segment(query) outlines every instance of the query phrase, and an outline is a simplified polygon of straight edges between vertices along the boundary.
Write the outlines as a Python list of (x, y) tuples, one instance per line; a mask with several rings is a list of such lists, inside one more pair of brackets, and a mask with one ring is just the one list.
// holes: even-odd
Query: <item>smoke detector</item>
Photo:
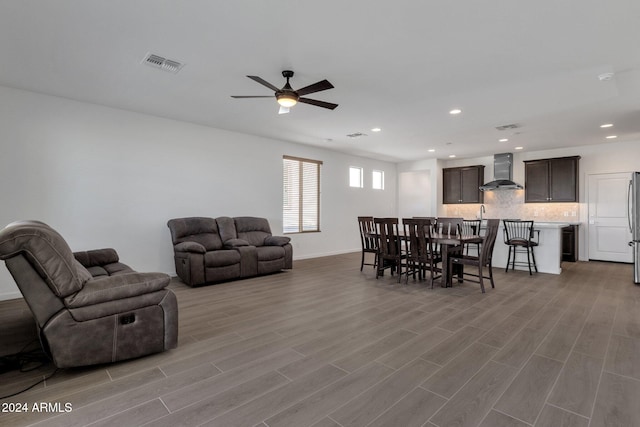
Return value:
[(184, 64), (174, 60), (167, 59), (161, 56), (150, 53), (148, 53), (145, 57), (142, 62), (148, 65), (171, 73), (176, 74), (181, 70)]
[(598, 75), (598, 79), (601, 81), (609, 81), (613, 78), (614, 74), (613, 72), (608, 72), (606, 73), (605, 73)]

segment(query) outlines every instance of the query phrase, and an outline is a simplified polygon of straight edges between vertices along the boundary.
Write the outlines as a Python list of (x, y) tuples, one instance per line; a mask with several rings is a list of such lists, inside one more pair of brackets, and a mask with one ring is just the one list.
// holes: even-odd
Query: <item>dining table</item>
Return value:
[(442, 287), (452, 287), (452, 277), (455, 273), (461, 281), (463, 273), (463, 265), (458, 265), (455, 271), (451, 271), (451, 275), (449, 266), (450, 262), (450, 256), (461, 253), (465, 244), (472, 243), (480, 243), (483, 241), (483, 237), (479, 235), (460, 234), (440, 233), (432, 233), (431, 238), (434, 242), (440, 245), (440, 250), (442, 257)]
[[(453, 274), (450, 275), (449, 260), (451, 255), (460, 254), (463, 249), (465, 244), (470, 243), (482, 243), (484, 236), (473, 234), (432, 233), (429, 235), (435, 243), (439, 244), (442, 257), (442, 287), (452, 287), (452, 278)], [(452, 271), (461, 281), (463, 274), (463, 265), (457, 265), (456, 271)], [(378, 233), (368, 233), (367, 235), (374, 238), (379, 238)], [(397, 237), (403, 240), (407, 238), (401, 233)]]

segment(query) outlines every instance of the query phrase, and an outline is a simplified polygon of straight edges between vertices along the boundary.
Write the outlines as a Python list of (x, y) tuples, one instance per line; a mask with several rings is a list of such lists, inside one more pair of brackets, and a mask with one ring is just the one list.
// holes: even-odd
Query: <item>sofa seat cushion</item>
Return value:
[(221, 267), (236, 264), (240, 262), (240, 254), (235, 250), (217, 250), (215, 251), (211, 251), (206, 253), (204, 257), (205, 267), (210, 268)]
[(170, 283), (170, 278), (167, 274), (161, 273), (130, 273), (126, 274), (95, 278), (87, 282), (83, 288), (75, 294), (64, 298), (65, 305), (69, 308), (85, 307), (86, 306), (128, 298), (150, 293), (163, 289)]
[(125, 274), (136, 272), (125, 264), (118, 262), (115, 263), (108, 264), (101, 266), (96, 266), (88, 267), (87, 269), (95, 279), (97, 277)]
[(257, 247), (257, 254), (259, 262), (264, 261), (270, 261), (279, 259), (284, 258), (285, 252), (283, 248), (279, 246), (263, 246), (261, 247)]

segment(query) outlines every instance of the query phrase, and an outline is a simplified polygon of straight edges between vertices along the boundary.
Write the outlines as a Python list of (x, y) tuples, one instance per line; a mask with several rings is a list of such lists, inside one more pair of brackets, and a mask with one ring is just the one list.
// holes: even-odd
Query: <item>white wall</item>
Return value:
[[(353, 251), (361, 248), (355, 219), (359, 215), (391, 216), (395, 214), (396, 190), (396, 164), (341, 154), (313, 147), (257, 137), (9, 88), (0, 87), (0, 227), (19, 219), (37, 219), (48, 223), (64, 236), (73, 250), (113, 247), (119, 252), (122, 261), (139, 271), (158, 271), (174, 274), (171, 241), (166, 223), (169, 218), (188, 216), (260, 216), (269, 219), (274, 234), (282, 233), (282, 155), (288, 155), (323, 160), (321, 191), (321, 233), (291, 235), (296, 259)], [(0, 300), (19, 297), (18, 289), (5, 268), (0, 268)], [(365, 189), (353, 189), (348, 187), (348, 168), (351, 164), (361, 166), (365, 169)], [(371, 169), (385, 170), (385, 190), (371, 190)]]

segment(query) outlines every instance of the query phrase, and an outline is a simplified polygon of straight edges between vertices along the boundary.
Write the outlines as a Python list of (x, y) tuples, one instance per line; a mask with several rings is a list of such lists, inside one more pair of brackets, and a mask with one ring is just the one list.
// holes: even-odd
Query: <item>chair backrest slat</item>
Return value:
[(431, 230), (433, 223), (431, 219), (425, 218), (404, 218), (403, 221), (404, 231), (407, 247), (407, 255), (408, 259), (419, 262), (425, 262), (434, 255), (434, 244), (431, 238)]
[(436, 226), (435, 230), (439, 233), (455, 235), (460, 234), (460, 230), (463, 224), (463, 218), (445, 217), (438, 217), (436, 220)]
[(479, 256), (479, 260), (481, 265), (485, 266), (490, 263), (494, 248), (499, 226), (500, 219), (488, 219), (485, 234), (481, 248)]

